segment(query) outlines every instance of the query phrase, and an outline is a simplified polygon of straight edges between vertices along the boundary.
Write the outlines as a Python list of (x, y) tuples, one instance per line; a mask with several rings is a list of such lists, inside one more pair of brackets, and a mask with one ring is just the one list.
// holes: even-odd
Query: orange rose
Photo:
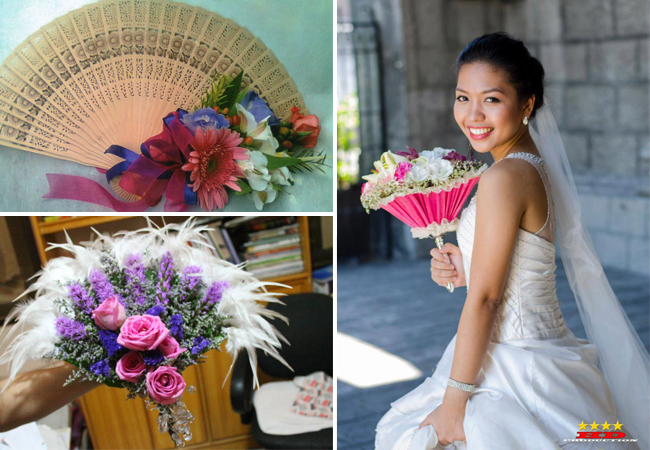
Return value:
[(290, 119), (293, 125), (293, 130), (296, 132), (312, 132), (309, 134), (297, 140), (302, 145), (307, 148), (315, 147), (317, 142), (321, 127), (320, 127), (317, 116), (312, 115), (305, 116), (299, 113), (300, 109), (295, 106), (291, 108), (292, 115)]

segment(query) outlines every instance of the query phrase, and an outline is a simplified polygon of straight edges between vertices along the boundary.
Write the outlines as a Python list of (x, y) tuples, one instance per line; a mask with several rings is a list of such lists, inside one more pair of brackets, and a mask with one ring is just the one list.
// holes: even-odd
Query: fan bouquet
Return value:
[(266, 102), (253, 91), (241, 88), (242, 72), (236, 77), (218, 76), (199, 106), (191, 113), (181, 109), (169, 113), (163, 120), (163, 132), (148, 139), (140, 146), (140, 154), (118, 145), (112, 145), (106, 152), (124, 159), (105, 172), (107, 180), (122, 197), (131, 199), (132, 203), (121, 202), (94, 181), (74, 176), (48, 175), (51, 191), (46, 198), (70, 198), (104, 205), (116, 210), (142, 210), (157, 204), (165, 193), (165, 211), (185, 211), (188, 205), (197, 205), (207, 211), (224, 208), (228, 200), (228, 193), (244, 194), (250, 193), (257, 209), (262, 211), (263, 205), (274, 201), (278, 193), (294, 183), (292, 173), (312, 170), (324, 164), (326, 157), (313, 151), (320, 131), (316, 115), (304, 116), (295, 105), (289, 121), (282, 121), (273, 114)]
[(272, 201), (293, 182), (294, 173), (321, 170), (325, 157), (315, 148), (320, 130), (318, 118), (310, 113), (290, 76), (271, 50), (249, 31), (226, 18), (201, 8), (166, 0), (104, 0), (73, 11), (49, 23), (21, 44), (0, 66), (0, 145), (21, 149), (92, 166), (103, 172), (119, 199), (91, 179), (48, 173), (50, 191), (45, 198), (62, 198), (92, 202), (117, 211), (143, 211), (165, 198), (165, 211), (184, 211), (188, 205), (198, 205), (205, 210), (222, 209), (228, 201), (228, 192), (249, 194), (258, 210)]
[[(390, 151), (383, 153), (380, 160), (375, 162), (373, 173), (362, 177), (367, 181), (362, 187), (361, 201), (367, 212), (381, 208), (387, 211), (411, 227), (412, 236), (419, 239), (433, 237), (438, 248), (442, 249), (444, 233), (457, 230), (460, 212), (462, 207), (482, 173), (489, 167), (472, 157), (468, 158), (452, 150), (439, 148), (419, 152), (407, 146), (407, 151), (400, 151), (395, 154)], [(448, 283), (447, 288), (450, 293), (454, 291), (453, 283)]]
[(6, 322), (18, 317), (18, 323), (6, 338), (12, 343), (0, 360), (11, 364), (10, 382), (28, 359), (48, 358), (67, 362), (77, 367), (65, 384), (78, 379), (95, 381), (109, 386), (127, 388), (129, 398), (143, 397), (148, 408), (157, 408), (159, 430), (170, 434), (177, 447), (182, 447), (192, 436), (189, 425), (195, 419), (182, 400), (184, 392), (193, 392), (195, 387), (187, 387), (182, 375), (183, 370), (200, 362), (208, 351), (219, 348), (224, 341), (234, 360), (241, 349), (247, 349), (257, 386), (255, 348), (261, 349), (286, 365), (277, 350), (284, 338), (266, 319), (276, 317), (286, 320), (283, 316), (260, 305), (257, 301), (278, 302), (278, 294), (268, 293), (266, 287), (280, 284), (259, 281), (241, 268), (212, 256), (209, 244), (201, 233), (207, 229), (190, 220), (183, 224), (157, 228), (152, 224), (147, 228), (113, 237), (102, 236), (85, 247), (70, 242), (50, 246), (69, 251), (74, 256), (57, 258), (48, 262), (33, 285), (23, 295), (35, 292), (35, 299), (16, 307)]

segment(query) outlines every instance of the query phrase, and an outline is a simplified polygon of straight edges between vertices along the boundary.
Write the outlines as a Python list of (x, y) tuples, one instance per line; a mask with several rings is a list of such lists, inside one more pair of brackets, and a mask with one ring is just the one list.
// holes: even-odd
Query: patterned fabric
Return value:
[(333, 419), (333, 387), (332, 378), (323, 372), (315, 372), (305, 377), (295, 377), (294, 383), (301, 388), (291, 409), (292, 413), (313, 417), (317, 417)]

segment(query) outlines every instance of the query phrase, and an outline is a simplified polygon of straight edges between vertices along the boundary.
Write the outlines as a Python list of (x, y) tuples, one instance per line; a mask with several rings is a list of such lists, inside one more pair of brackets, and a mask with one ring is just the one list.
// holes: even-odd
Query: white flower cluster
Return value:
[(443, 149), (438, 147), (430, 151), (428, 150), (420, 152), (419, 157), (411, 162), (412, 164), (410, 171), (405, 174), (405, 179), (417, 182), (422, 182), (428, 180), (446, 181), (450, 176), (453, 171), (454, 166), (450, 160), (441, 159), (452, 150)]
[(271, 127), (268, 123), (269, 116), (258, 123), (252, 114), (239, 104), (236, 105), (241, 122), (241, 129), (261, 144), (259, 150), (248, 150), (249, 159), (237, 161), (246, 176), (252, 190), (251, 195), (257, 209), (262, 210), (264, 204), (272, 203), (276, 198), (278, 186), (288, 186), (293, 184), (293, 178), (288, 168), (283, 167), (272, 170), (267, 169), (268, 162), (264, 154), (282, 157), (288, 156), (286, 152), (276, 153), (279, 144), (276, 138), (272, 135)]
[(451, 175), (455, 165), (450, 161), (442, 158), (454, 150), (437, 147), (432, 150), (426, 150), (419, 153), (418, 157), (410, 161), (407, 157), (395, 154), (390, 151), (383, 153), (380, 160), (374, 163), (376, 173), (361, 177), (374, 185), (383, 184), (391, 180), (395, 180), (401, 182), (419, 182), (430, 181), (434, 184), (448, 179)]

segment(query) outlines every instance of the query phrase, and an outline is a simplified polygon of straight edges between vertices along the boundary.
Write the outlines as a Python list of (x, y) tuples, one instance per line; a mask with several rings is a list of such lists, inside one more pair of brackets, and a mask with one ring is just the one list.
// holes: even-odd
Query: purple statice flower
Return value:
[(95, 306), (94, 300), (90, 295), (77, 281), (68, 285), (68, 289), (69, 295), (77, 306), (86, 314), (91, 314)]
[(155, 316), (159, 316), (165, 312), (165, 307), (161, 305), (155, 305), (147, 310), (144, 314)]
[(179, 340), (183, 339), (184, 335), (183, 334), (183, 320), (181, 314), (175, 314), (171, 316), (169, 329), (171, 335), (176, 337)]
[(142, 264), (140, 255), (136, 253), (128, 255), (125, 262), (125, 271), (126, 281), (130, 289), (132, 297), (136, 303), (142, 305), (146, 303), (146, 298), (143, 286), (146, 282), (146, 277), (144, 265)]
[(90, 370), (94, 373), (98, 375), (102, 375), (107, 377), (110, 376), (111, 369), (110, 368), (109, 363), (107, 359), (105, 359), (97, 362), (90, 366)]
[(203, 301), (205, 305), (205, 309), (207, 310), (215, 304), (220, 301), (223, 295), (223, 291), (229, 287), (228, 282), (224, 281), (213, 282), (206, 292), (205, 297)]
[(55, 327), (58, 334), (68, 339), (71, 339), (76, 341), (82, 339), (86, 336), (86, 333), (84, 324), (73, 320), (65, 316), (61, 316), (57, 318), (55, 323)]
[(125, 348), (116, 342), (119, 335), (109, 330), (99, 330), (99, 335), (102, 346), (107, 350), (109, 356), (111, 356)]
[(156, 366), (160, 364), (164, 359), (164, 355), (158, 350), (154, 350), (150, 351), (145, 351), (143, 357), (144, 361), (147, 366)]
[(174, 274), (173, 269), (173, 259), (171, 254), (168, 250), (163, 256), (160, 265), (160, 270), (158, 274), (159, 283), (157, 287), (157, 292), (159, 303), (167, 304), (169, 300), (167, 297), (167, 293), (170, 291), (171, 287), (170, 281)]
[(187, 283), (189, 290), (193, 290), (200, 281), (200, 277), (196, 276), (191, 276), (202, 272), (202, 268), (198, 266), (187, 266), (184, 270), (184, 274), (181, 278), (181, 283)]
[[(90, 274), (89, 279), (92, 286), (100, 301), (101, 302), (112, 296), (116, 296), (114, 288), (104, 273), (97, 269), (93, 269)], [(118, 301), (124, 306), (123, 300), (118, 297)]]
[(204, 350), (210, 345), (210, 341), (201, 336), (200, 336), (196, 338), (195, 337), (194, 343), (191, 350), (191, 355), (195, 355), (199, 354)]

